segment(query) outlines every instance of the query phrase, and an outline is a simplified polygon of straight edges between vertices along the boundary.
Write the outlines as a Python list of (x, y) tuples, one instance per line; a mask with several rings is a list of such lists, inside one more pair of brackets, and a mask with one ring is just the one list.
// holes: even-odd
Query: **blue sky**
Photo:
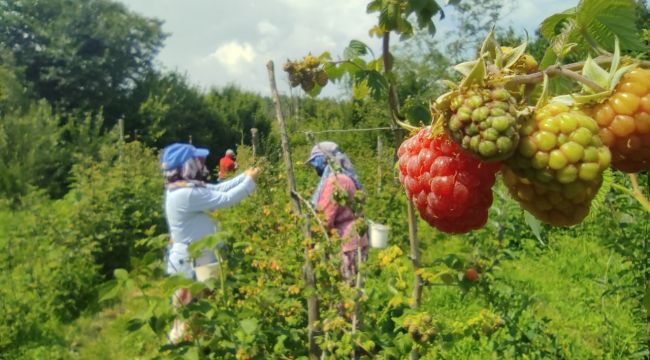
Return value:
[[(366, 14), (365, 8), (368, 1), (350, 0), (194, 0), (117, 0), (123, 3), (131, 10), (147, 17), (154, 17), (164, 21), (163, 30), (170, 34), (157, 60), (165, 68), (178, 71), (187, 75), (191, 83), (204, 88), (236, 84), (242, 89), (268, 95), (268, 80), (265, 65), (268, 60), (273, 60), (276, 66), (276, 75), (280, 92), (287, 93), (289, 88), (281, 68), (287, 58), (293, 59), (300, 58), (308, 53), (319, 54), (324, 51), (329, 51), (335, 56), (341, 53), (351, 39), (357, 39), (367, 43), (379, 54), (380, 42), (368, 36), (368, 31), (376, 21), (376, 14)], [(503, 13), (498, 26), (511, 26), (520, 31), (527, 30), (531, 35), (545, 17), (576, 5), (579, 0), (514, 0), (515, 5)], [(444, 7), (448, 17), (442, 20), (436, 19), (438, 36), (442, 37), (453, 25), (453, 12), (450, 7)], [(328, 87), (328, 95), (335, 95), (335, 88)]]

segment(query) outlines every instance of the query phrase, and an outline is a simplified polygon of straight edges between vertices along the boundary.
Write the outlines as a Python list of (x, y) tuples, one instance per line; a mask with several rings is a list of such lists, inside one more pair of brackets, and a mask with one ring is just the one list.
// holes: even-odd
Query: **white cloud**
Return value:
[(243, 70), (243, 65), (252, 63), (256, 56), (256, 53), (252, 46), (248, 43), (241, 44), (235, 41), (231, 41), (218, 47), (209, 57), (216, 60), (228, 68), (234, 71)]
[[(300, 59), (309, 52), (316, 55), (328, 50), (334, 58), (340, 56), (350, 40), (356, 39), (367, 43), (378, 56), (381, 52), (381, 41), (368, 35), (368, 30), (377, 22), (377, 13), (366, 14), (366, 1), (334, 0), (267, 0), (263, 1), (165, 0), (117, 0), (127, 4), (133, 10), (147, 17), (156, 17), (164, 21), (163, 30), (170, 33), (158, 58), (166, 67), (187, 73), (191, 82), (206, 87), (219, 87), (234, 83), (246, 90), (258, 91), (266, 95), (270, 94), (265, 65), (268, 60), (274, 60), (276, 68), (276, 75), (281, 92), (289, 91), (282, 65), (287, 59)], [(511, 24), (519, 31), (526, 27), (532, 33), (540, 20), (556, 11), (573, 6), (579, 0), (517, 0), (514, 11), (504, 14), (499, 26)], [(441, 21), (436, 17), (434, 21), (438, 29), (437, 39), (444, 39), (447, 30), (455, 28), (453, 13), (449, 7), (444, 7), (448, 17)], [(334, 95), (338, 92), (335, 86), (327, 86), (326, 95)], [(391, 37), (391, 47), (398, 42), (398, 37)], [(219, 21), (215, 21), (214, 13), (220, 13)]]
[(266, 20), (264, 20), (257, 23), (257, 27), (258, 31), (261, 35), (269, 35), (271, 36), (279, 34), (279, 30), (277, 26), (276, 26), (272, 23)]

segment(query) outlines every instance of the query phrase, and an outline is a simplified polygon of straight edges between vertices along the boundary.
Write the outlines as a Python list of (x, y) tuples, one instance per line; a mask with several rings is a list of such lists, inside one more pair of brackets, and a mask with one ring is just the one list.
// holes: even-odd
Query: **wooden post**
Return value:
[(119, 135), (119, 157), (121, 160), (123, 155), (124, 141), (124, 120), (125, 119), (122, 118), (118, 119)]
[[(413, 202), (409, 198), (407, 205), (410, 251), (410, 256), (414, 273), (414, 286), (411, 304), (412, 308), (416, 309), (420, 307), (422, 291), (423, 280), (418, 271), (420, 266), (417, 233), (417, 219)], [(388, 96), (389, 106), (393, 127), (397, 128), (397, 122), (400, 112), (399, 105), (399, 101), (394, 83), (394, 79), (390, 74), (392, 70), (392, 60), (389, 49), (390, 32), (385, 32), (383, 38), (383, 54), (384, 70), (389, 80)], [(394, 157), (394, 161), (397, 161), (397, 152), (402, 141), (402, 133), (395, 130)], [(413, 350), (410, 355), (411, 360), (415, 360), (419, 359), (419, 351)]]
[(251, 128), (250, 131), (251, 131), (252, 143), (252, 155), (253, 161), (255, 161), (259, 146), (258, 129), (256, 128)]
[(122, 143), (124, 140), (124, 120), (125, 119), (122, 118), (118, 119), (119, 134), (120, 140)]
[(382, 189), (383, 184), (382, 177), (382, 173), (383, 151), (383, 144), (381, 135), (378, 135), (377, 138), (377, 177), (378, 181), (377, 186), (377, 194), (380, 194)]
[[(303, 233), (307, 243), (311, 243), (312, 235), (310, 229), (310, 217), (308, 213), (303, 214), (301, 207), (300, 200), (293, 194), (296, 193), (296, 184), (291, 157), (290, 149), (290, 145), (276, 84), (274, 73), (274, 65), (271, 60), (266, 65), (269, 77), (272, 97), (276, 112), (276, 116), (278, 121), (283, 153), (283, 157), (287, 172), (288, 188), (294, 212), (298, 215), (305, 218), (303, 225)], [(313, 266), (309, 257), (310, 246), (306, 245), (304, 251), (304, 258), (303, 275), (305, 283), (305, 292), (307, 295), (308, 327), (309, 358), (315, 360), (319, 358), (321, 352), (315, 341), (316, 327), (316, 323), (319, 319), (318, 304), (315, 290), (316, 290)]]

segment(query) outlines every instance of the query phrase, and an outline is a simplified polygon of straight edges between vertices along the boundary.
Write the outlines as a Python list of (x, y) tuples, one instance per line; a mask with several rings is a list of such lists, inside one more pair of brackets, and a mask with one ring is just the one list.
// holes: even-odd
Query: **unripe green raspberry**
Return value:
[(519, 176), (525, 177), (530, 181), (542, 184), (546, 186), (555, 186), (559, 189), (576, 181), (600, 181), (603, 171), (608, 167), (611, 160), (611, 154), (607, 147), (603, 145), (598, 134), (598, 127), (595, 121), (583, 112), (571, 109), (564, 105), (551, 103), (535, 111), (534, 117), (526, 120), (520, 131), (521, 139), (516, 152), (507, 162), (508, 166)]
[(491, 89), (475, 86), (471, 88), (459, 90), (454, 93), (450, 101), (450, 113), (447, 119), (446, 127), (450, 137), (458, 143), (465, 149), (480, 159), (486, 161), (497, 161), (510, 157), (516, 148), (520, 138), (518, 116), (515, 106), (515, 100), (505, 88), (500, 87)]

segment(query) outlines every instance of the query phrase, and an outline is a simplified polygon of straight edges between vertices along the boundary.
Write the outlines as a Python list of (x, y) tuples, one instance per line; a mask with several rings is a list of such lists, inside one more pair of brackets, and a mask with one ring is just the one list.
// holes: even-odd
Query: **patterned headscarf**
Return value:
[(203, 158), (194, 157), (185, 161), (183, 165), (164, 172), (165, 188), (170, 189), (180, 187), (191, 186), (204, 187), (209, 172), (205, 166)]
[(322, 169), (321, 179), (311, 199), (311, 203), (315, 206), (321, 193), (327, 178), (332, 174), (343, 173), (352, 179), (357, 189), (363, 189), (353, 165), (348, 156), (340, 150), (339, 146), (335, 143), (330, 141), (325, 141), (317, 144), (313, 147), (309, 158), (306, 162), (317, 169)]

